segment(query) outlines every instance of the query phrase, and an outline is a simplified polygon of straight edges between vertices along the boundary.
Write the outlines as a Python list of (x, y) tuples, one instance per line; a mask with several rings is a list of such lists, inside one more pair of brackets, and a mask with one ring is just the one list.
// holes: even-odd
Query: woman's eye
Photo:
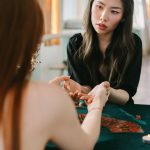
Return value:
[(113, 15), (114, 14), (118, 14), (120, 12), (115, 11), (111, 11)]
[(102, 9), (102, 6), (101, 5), (97, 5), (98, 8), (101, 9)]

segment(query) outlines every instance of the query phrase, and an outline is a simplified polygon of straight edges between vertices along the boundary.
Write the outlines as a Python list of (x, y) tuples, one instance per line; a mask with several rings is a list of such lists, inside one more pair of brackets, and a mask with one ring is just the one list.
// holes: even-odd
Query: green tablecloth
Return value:
[[(103, 127), (101, 129), (101, 133), (99, 138), (95, 147), (95, 150), (100, 150), (98, 149), (107, 150), (150, 150), (150, 144), (147, 144), (143, 143), (142, 138), (143, 135), (148, 135), (146, 134), (150, 133), (150, 106), (148, 105), (140, 105), (130, 104), (130, 103), (123, 106), (112, 104), (108, 102), (105, 107), (103, 112), (103, 116), (107, 116), (130, 121), (134, 122), (140, 125), (144, 131), (144, 133), (111, 133), (107, 128)], [(47, 145), (45, 150), (58, 149), (56, 146), (49, 142)], [(77, 110), (80, 113), (86, 113), (87, 111), (85, 107), (83, 107)], [(138, 120), (135, 117), (136, 115), (140, 115), (142, 119)]]

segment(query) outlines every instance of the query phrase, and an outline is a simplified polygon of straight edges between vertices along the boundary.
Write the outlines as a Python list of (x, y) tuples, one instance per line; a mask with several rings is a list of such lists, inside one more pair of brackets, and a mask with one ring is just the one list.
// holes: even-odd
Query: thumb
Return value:
[(59, 84), (63, 81), (65, 81), (71, 78), (68, 76), (60, 76), (58, 77), (57, 77), (53, 79), (48, 82), (50, 85), (52, 83), (60, 85)]

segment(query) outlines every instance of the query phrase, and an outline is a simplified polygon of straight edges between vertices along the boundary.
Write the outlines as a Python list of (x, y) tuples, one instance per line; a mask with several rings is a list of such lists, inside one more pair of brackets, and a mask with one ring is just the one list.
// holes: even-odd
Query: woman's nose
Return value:
[(101, 14), (100, 16), (100, 20), (105, 22), (108, 21), (108, 13), (105, 9)]

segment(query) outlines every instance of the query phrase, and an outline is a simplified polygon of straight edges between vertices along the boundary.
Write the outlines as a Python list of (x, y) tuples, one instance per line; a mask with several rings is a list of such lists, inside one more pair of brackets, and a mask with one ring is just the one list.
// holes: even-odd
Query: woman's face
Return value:
[(123, 5), (121, 0), (94, 0), (92, 7), (91, 14), (91, 19), (93, 27), (95, 30), (99, 35), (112, 34), (115, 29), (118, 25), (122, 19), (123, 14), (124, 10), (123, 9)]

